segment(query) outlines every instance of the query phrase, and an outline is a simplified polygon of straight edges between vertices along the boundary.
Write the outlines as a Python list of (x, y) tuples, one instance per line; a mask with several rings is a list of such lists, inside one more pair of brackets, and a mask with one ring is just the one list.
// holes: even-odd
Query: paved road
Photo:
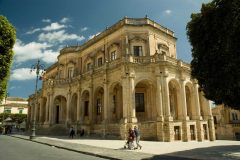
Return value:
[(0, 135), (0, 160), (104, 160), (103, 158), (87, 155), (57, 148), (33, 142), (15, 138), (7, 136), (4, 136)]

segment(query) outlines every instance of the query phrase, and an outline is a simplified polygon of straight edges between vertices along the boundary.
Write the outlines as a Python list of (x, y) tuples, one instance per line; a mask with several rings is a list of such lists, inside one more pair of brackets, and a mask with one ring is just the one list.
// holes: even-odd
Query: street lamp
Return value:
[(44, 74), (44, 65), (42, 64), (40, 64), (40, 60), (38, 60), (36, 64), (32, 65), (30, 72), (36, 72), (36, 77), (37, 75), (36, 79), (35, 88), (35, 100), (36, 98), (33, 112), (32, 128), (32, 133), (30, 137), (30, 140), (32, 140), (36, 138), (36, 133), (35, 135), (36, 127), (36, 109), (37, 109), (36, 107), (38, 103), (37, 88), (38, 83), (39, 75), (42, 76), (40, 75)]

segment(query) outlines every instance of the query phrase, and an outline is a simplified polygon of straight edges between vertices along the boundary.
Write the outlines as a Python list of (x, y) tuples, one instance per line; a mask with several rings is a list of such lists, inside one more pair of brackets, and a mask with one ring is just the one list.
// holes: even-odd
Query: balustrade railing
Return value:
[(188, 64), (182, 61), (172, 57), (167, 56), (164, 54), (157, 54), (150, 56), (134, 56), (131, 54), (129, 54), (122, 57), (112, 61), (106, 62), (101, 66), (94, 66), (89, 70), (84, 70), (82, 73), (78, 72), (71, 78), (61, 79), (50, 79), (43, 81), (43, 86), (62, 85), (71, 83), (77, 80), (81, 77), (85, 77), (85, 76), (93, 74), (102, 70), (111, 69), (115, 68), (119, 66), (123, 63), (143, 64), (153, 63), (157, 63), (166, 62), (172, 64), (172, 65), (181, 67), (186, 69), (190, 69), (190, 64)]

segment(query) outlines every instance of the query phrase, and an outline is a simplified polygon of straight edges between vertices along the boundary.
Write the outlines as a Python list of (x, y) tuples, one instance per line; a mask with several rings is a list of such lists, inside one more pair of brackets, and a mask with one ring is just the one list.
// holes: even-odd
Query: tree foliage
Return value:
[(12, 63), (13, 57), (14, 54), (12, 49), (15, 43), (16, 39), (16, 33), (15, 29), (8, 21), (6, 17), (0, 15), (0, 101), (1, 101), (6, 93), (8, 78), (9, 80), (10, 68)]
[(203, 91), (206, 98), (213, 101), (217, 104), (224, 104), (232, 107), (236, 109), (240, 109), (240, 48), (239, 50), (240, 42), (240, 0), (214, 0), (207, 4), (203, 4), (200, 13), (194, 14), (191, 15), (191, 21), (187, 25), (187, 32), (188, 38), (192, 46), (192, 55), (193, 59), (191, 63), (192, 77), (198, 80), (200, 87)]
[(23, 122), (24, 121), (26, 121), (27, 117), (27, 115), (25, 114), (17, 114), (5, 113), (1, 113), (0, 116), (0, 122), (1, 122), (7, 118), (10, 117), (11, 118), (13, 122), (17, 122), (19, 124)]

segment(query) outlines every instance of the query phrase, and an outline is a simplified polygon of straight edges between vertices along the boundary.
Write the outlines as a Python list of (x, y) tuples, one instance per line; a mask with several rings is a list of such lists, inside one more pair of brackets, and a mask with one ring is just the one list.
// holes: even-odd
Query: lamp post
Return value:
[(30, 72), (36, 72), (36, 76), (35, 91), (35, 97), (34, 110), (32, 110), (33, 112), (32, 128), (32, 133), (30, 137), (30, 140), (32, 140), (36, 138), (36, 132), (35, 134), (36, 128), (36, 109), (37, 109), (36, 107), (38, 103), (37, 87), (38, 83), (39, 75), (42, 75), (44, 72), (44, 65), (42, 64), (40, 64), (40, 60), (38, 60), (36, 64), (32, 65)]

